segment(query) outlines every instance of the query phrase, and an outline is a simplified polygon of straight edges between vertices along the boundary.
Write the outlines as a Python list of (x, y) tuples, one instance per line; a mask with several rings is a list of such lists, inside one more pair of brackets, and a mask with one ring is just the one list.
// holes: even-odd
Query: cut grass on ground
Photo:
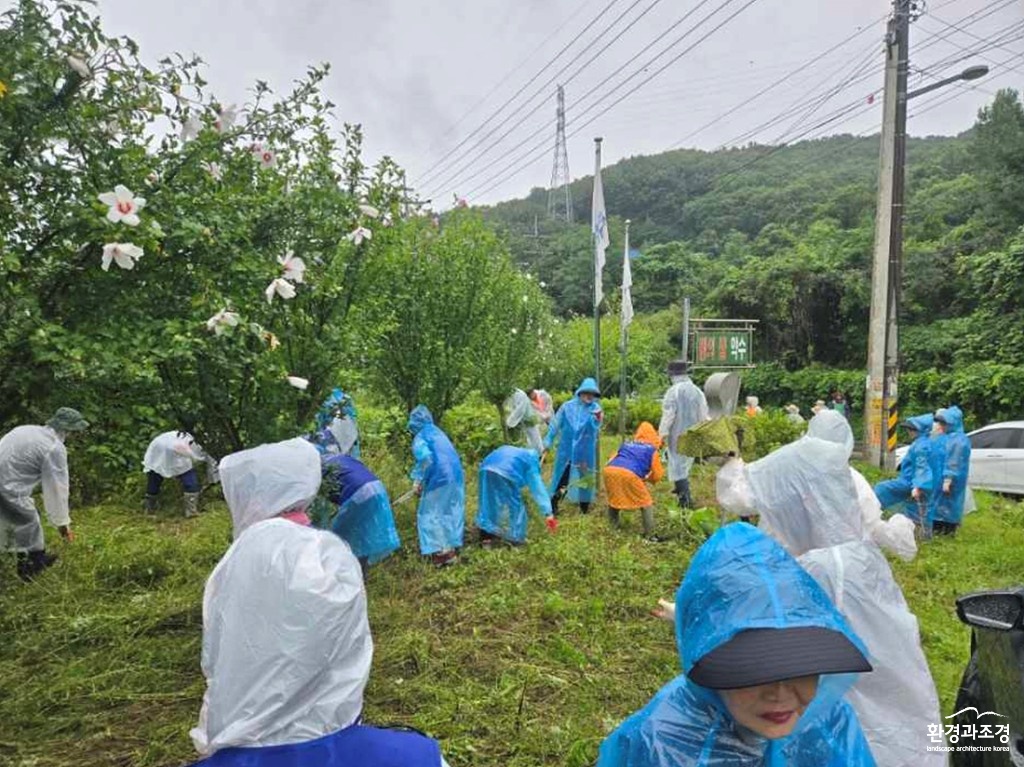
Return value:
[[(459, 566), (438, 572), (416, 556), (412, 505), (396, 509), (405, 552), (372, 569), (368, 586), (371, 624), (377, 648), (366, 700), (368, 722), (411, 725), (438, 737), (453, 766), (591, 765), (602, 737), (679, 671), (671, 627), (649, 616), (657, 597), (672, 595), (698, 542), (681, 519), (670, 519), (667, 482), (657, 491), (659, 532), (671, 540), (655, 546), (640, 541), (637, 515), (624, 515), (625, 530), (612, 533), (600, 509), (583, 518), (568, 504), (557, 536), (549, 536), (536, 516), (531, 520), (530, 543), (524, 548), (484, 551), (470, 544)], [(0, 764), (18, 767), (175, 767), (196, 759), (187, 734), (196, 719), (204, 687), (200, 666), (202, 588), (207, 575), (228, 545), (230, 526), (224, 504), (211, 502), (200, 520), (180, 519), (177, 494), (166, 490), (164, 511), (155, 519), (142, 516), (136, 498), (81, 510), (74, 515), (79, 541), (61, 549), (63, 561), (32, 586), (15, 583), (12, 563), (4, 558), (0, 592)], [(968, 651), (968, 630), (954, 617), (957, 594), (1019, 582), (1024, 571), (1024, 505), (979, 493), (979, 511), (969, 517), (959, 538), (931, 543), (913, 563), (894, 562), (893, 569), (921, 623), (924, 645), (946, 712), (950, 711)], [(395, 496), (407, 487), (400, 466), (389, 460), (372, 461)], [(713, 500), (713, 468), (698, 467), (695, 485), (698, 502)], [(468, 490), (470, 514), (476, 512), (475, 476)]]

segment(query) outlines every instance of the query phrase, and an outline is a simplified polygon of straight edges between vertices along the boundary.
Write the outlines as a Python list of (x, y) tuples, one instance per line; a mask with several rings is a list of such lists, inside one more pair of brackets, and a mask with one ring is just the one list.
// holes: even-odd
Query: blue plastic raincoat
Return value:
[[(661, 689), (643, 709), (630, 717), (603, 742), (597, 767), (826, 767), (870, 767), (876, 764), (854, 713), (843, 695), (857, 675), (822, 675), (816, 695), (789, 737), (770, 741), (745, 730), (739, 730), (718, 693), (694, 684), (683, 674)], [(820, 587), (782, 547), (756, 528), (742, 522), (724, 526), (698, 550), (676, 595), (676, 637), (684, 671), (689, 672), (700, 659), (742, 631), (749, 629), (815, 626), (842, 632), (864, 653), (864, 647)]]
[(337, 510), (330, 524), (331, 530), (348, 543), (357, 558), (366, 558), (372, 564), (382, 560), (401, 546), (387, 492), (381, 481), (360, 460), (344, 455), (334, 455), (323, 458), (322, 465), (324, 483), (328, 488), (330, 500)]
[(479, 529), (515, 543), (525, 542), (527, 533), (527, 514), (521, 491), (525, 488), (529, 490), (542, 515), (546, 517), (552, 515), (551, 501), (542, 477), (538, 453), (533, 450), (511, 446), (502, 446), (490, 453), (481, 464), (479, 475), (479, 500), (476, 524)]
[[(931, 514), (932, 520), (955, 524), (962, 523), (967, 490), (971, 449), (970, 440), (964, 432), (962, 410), (955, 405), (941, 411), (947, 424), (946, 433), (936, 437), (932, 440), (935, 451), (944, 457), (940, 478), (936, 479)], [(942, 491), (943, 483), (946, 479), (951, 479), (951, 489), (948, 495)]]
[(589, 503), (593, 501), (597, 480), (597, 444), (600, 428), (598, 414), (602, 412), (600, 405), (596, 400), (587, 406), (580, 398), (580, 393), (588, 391), (598, 391), (597, 382), (592, 378), (587, 378), (582, 382), (573, 399), (560, 406), (551, 423), (544, 442), (545, 449), (549, 449), (558, 439), (558, 445), (549, 490), (550, 495), (555, 494), (560, 480), (568, 466), (570, 470), (567, 498), (571, 503)]
[(929, 437), (934, 418), (930, 413), (907, 419), (907, 423), (917, 430), (918, 435), (902, 459), (899, 477), (878, 483), (874, 489), (882, 509), (897, 507), (899, 511), (916, 522), (925, 522), (921, 518), (921, 509), (911, 495), (912, 489), (917, 487), (926, 493), (928, 500), (932, 498), (936, 485), (935, 469), (940, 465), (941, 460), (936, 449), (936, 443)]
[(358, 415), (351, 396), (336, 387), (322, 403), (316, 415), (316, 430), (312, 442), (322, 454), (345, 454), (360, 458), (360, 446), (357, 421)]
[(428, 555), (459, 548), (463, 545), (465, 518), (465, 488), (463, 468), (458, 454), (445, 433), (433, 423), (432, 415), (424, 405), (418, 405), (410, 415), (407, 428), (414, 435), (412, 450), (416, 463), (410, 477), (423, 486), (417, 513), (417, 525), (421, 554)]

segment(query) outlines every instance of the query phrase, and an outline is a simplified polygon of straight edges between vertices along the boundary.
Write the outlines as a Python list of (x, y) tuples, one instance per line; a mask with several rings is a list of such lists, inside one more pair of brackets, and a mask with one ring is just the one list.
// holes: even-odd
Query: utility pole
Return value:
[(548, 214), (551, 219), (562, 219), (569, 223), (573, 222), (573, 210), (570, 189), (570, 178), (567, 154), (567, 147), (565, 131), (565, 108), (564, 89), (560, 84), (557, 88), (556, 136), (552, 172), (548, 200)]
[(868, 348), (868, 373), (865, 403), (865, 446), (869, 462), (882, 468), (893, 469), (898, 416), (898, 379), (899, 375), (898, 318), (901, 279), (909, 45), (909, 26), (915, 0), (894, 0), (893, 15), (888, 24), (886, 39), (886, 65), (872, 277)]

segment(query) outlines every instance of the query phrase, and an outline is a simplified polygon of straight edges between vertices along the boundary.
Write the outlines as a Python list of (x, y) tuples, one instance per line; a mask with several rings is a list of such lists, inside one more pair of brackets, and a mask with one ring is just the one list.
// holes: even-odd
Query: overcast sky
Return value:
[[(554, 83), (564, 82), (568, 108), (569, 164), (573, 179), (593, 172), (593, 136), (603, 135), (605, 165), (625, 156), (655, 153), (676, 145), (713, 149), (721, 145), (844, 132), (873, 132), (880, 120), (880, 99), (870, 106), (868, 96), (880, 86), (886, 0), (436, 0), (432, 3), (406, 0), (98, 0), (106, 31), (135, 38), (149, 63), (171, 52), (198, 53), (207, 63), (212, 92), (225, 103), (247, 101), (252, 83), (261, 78), (282, 91), (312, 63), (330, 61), (333, 70), (326, 87), (340, 120), (363, 123), (368, 159), (389, 153), (406, 169), (420, 192), (445, 208), (455, 192), (478, 204), (521, 195), (550, 181), (555, 126)], [(911, 27), (911, 52), (914, 87), (978, 62), (991, 65), (991, 75), (975, 83), (955, 85), (911, 103), (911, 134), (953, 134), (970, 127), (978, 110), (998, 87), (1024, 87), (1024, 0), (930, 0), (928, 12)], [(501, 114), (473, 135), (473, 131), (595, 19), (594, 23)], [(855, 37), (756, 100), (757, 92), (859, 31)], [(667, 47), (669, 51), (599, 104), (597, 100)], [(810, 114), (791, 109), (846, 84)], [(468, 135), (470, 139), (431, 175), (422, 175)], [(680, 53), (683, 57), (626, 97), (643, 80)], [(583, 124), (610, 104), (615, 105), (591, 123)], [(607, 85), (585, 94), (611, 75)], [(787, 112), (787, 118), (758, 128)], [(537, 113), (514, 125), (536, 106)]]

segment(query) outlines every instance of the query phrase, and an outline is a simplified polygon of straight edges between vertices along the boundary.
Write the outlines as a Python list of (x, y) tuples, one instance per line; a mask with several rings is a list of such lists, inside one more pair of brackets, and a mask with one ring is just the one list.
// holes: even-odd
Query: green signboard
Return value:
[(712, 330), (696, 329), (693, 334), (694, 362), (698, 367), (752, 367), (752, 329), (725, 330), (719, 329)]

